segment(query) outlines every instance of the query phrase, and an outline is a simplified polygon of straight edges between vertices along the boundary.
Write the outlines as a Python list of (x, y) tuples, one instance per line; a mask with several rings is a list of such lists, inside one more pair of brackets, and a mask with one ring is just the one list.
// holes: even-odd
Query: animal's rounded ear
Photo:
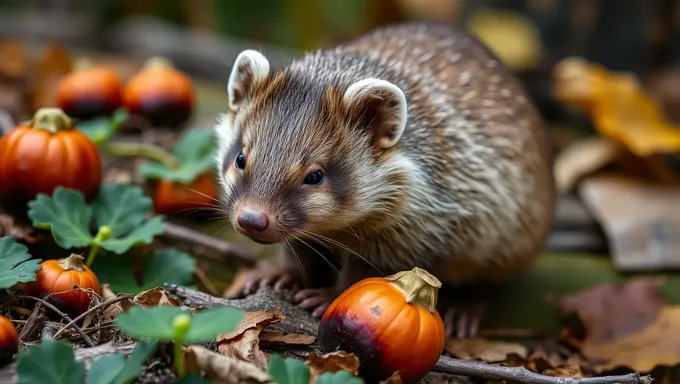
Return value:
[(268, 59), (261, 53), (255, 50), (244, 50), (236, 58), (229, 77), (227, 87), (229, 102), (229, 106), (232, 111), (236, 111), (241, 103), (256, 84), (266, 79), (269, 74), (270, 66)]
[(388, 81), (372, 78), (368, 78), (356, 82), (348, 87), (343, 96), (351, 114), (358, 114), (361, 121), (373, 136), (373, 144), (380, 149), (387, 149), (395, 146), (403, 134), (407, 121), (407, 101), (404, 93), (399, 87)]

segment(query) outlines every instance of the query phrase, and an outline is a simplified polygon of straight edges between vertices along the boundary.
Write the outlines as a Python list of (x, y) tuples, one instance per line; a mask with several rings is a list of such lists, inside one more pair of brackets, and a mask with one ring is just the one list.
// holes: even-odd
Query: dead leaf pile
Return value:
[(658, 366), (672, 366), (680, 363), (680, 306), (669, 306), (665, 298), (659, 291), (664, 280), (647, 278), (616, 284), (606, 284), (595, 287), (565, 298), (560, 303), (561, 310), (565, 313), (575, 313), (581, 320), (585, 329), (585, 337), (577, 340), (571, 335), (565, 340), (579, 349), (584, 357), (588, 359), (595, 373), (606, 372), (618, 367), (625, 367), (645, 374)]
[(337, 351), (322, 355), (318, 355), (313, 352), (310, 353), (306, 362), (305, 363), (310, 369), (310, 384), (315, 384), (320, 376), (325, 373), (328, 372), (334, 373), (343, 370), (348, 372), (355, 376), (357, 376), (360, 363), (358, 358), (356, 355), (342, 351)]

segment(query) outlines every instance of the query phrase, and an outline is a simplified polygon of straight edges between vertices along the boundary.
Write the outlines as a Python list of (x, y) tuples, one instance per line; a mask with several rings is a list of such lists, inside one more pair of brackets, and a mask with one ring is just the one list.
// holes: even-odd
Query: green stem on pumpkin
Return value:
[(141, 157), (157, 161), (165, 166), (169, 168), (176, 168), (178, 163), (174, 156), (162, 148), (151, 144), (139, 143), (109, 143), (103, 144), (103, 148), (109, 153), (118, 156), (124, 156)]
[(427, 309), (430, 313), (434, 313), (436, 307), (438, 291), (442, 284), (438, 279), (423, 269), (416, 267), (408, 271), (402, 271), (386, 277), (385, 279), (396, 286), (405, 293), (406, 301), (410, 304), (419, 305)]
[(72, 120), (62, 109), (49, 107), (51, 108), (41, 108), (36, 111), (30, 122), (30, 126), (36, 129), (42, 129), (54, 134), (55, 134), (61, 131), (73, 129), (73, 124)]
[(94, 239), (93, 245), (91, 247), (86, 260), (85, 265), (90, 268), (101, 246), (101, 243), (111, 237), (112, 231), (109, 226), (103, 225), (99, 229)]
[(173, 321), (174, 334), (173, 341), (173, 358), (176, 368), (177, 376), (181, 378), (185, 375), (185, 370), (182, 352), (182, 347), (184, 339), (189, 331), (191, 324), (191, 316), (185, 313), (176, 316)]

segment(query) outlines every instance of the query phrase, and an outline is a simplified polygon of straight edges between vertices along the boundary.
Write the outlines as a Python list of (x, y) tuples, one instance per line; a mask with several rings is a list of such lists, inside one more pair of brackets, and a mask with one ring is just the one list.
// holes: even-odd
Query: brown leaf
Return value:
[(166, 291), (160, 287), (156, 287), (139, 293), (132, 299), (132, 304), (136, 306), (146, 306), (144, 307), (153, 306), (167, 305), (172, 306), (180, 306), (180, 302), (179, 299), (171, 295)]
[[(91, 313), (86, 316), (83, 322), (83, 327), (85, 328), (92, 324), (95, 324), (101, 322), (113, 321), (117, 315), (127, 311), (132, 305), (131, 299), (124, 299), (126, 300), (119, 301), (105, 308), (104, 307), (103, 316), (99, 310)], [(117, 297), (111, 289), (109, 284), (101, 284), (102, 294), (102, 298), (104, 301), (113, 299)]]
[(400, 375), (398, 371), (397, 370), (394, 374), (387, 379), (379, 382), (381, 383), (379, 384), (402, 384), (403, 382)]
[(101, 286), (102, 294), (102, 296), (101, 294), (103, 300), (108, 300), (112, 299), (116, 297), (116, 295), (111, 289), (110, 284), (104, 283)]
[(675, 269), (680, 267), (680, 247), (675, 235), (680, 231), (680, 194), (680, 187), (665, 187), (648, 183), (631, 178), (612, 175), (590, 176), (579, 184), (579, 191), (584, 203), (603, 227), (611, 246), (613, 262), (618, 270), (633, 272), (652, 271), (667, 268)]
[(620, 366), (624, 366), (642, 373), (647, 373), (657, 366), (673, 366), (680, 362), (680, 350), (677, 345), (680, 341), (680, 306), (669, 306), (663, 308), (654, 323), (640, 331), (610, 342), (589, 343), (582, 346), (581, 351), (588, 358), (599, 363), (595, 367), (596, 372), (608, 371)]
[(241, 384), (264, 383), (269, 381), (269, 377), (266, 371), (259, 368), (254, 364), (213, 352), (206, 348), (199, 346), (191, 346), (183, 349), (183, 357), (187, 371), (197, 373), (205, 373), (212, 383), (221, 384)]
[(358, 357), (352, 353), (348, 353), (344, 351), (336, 351), (318, 356), (315, 352), (310, 352), (309, 356), (305, 363), (310, 369), (310, 384), (314, 384), (322, 374), (328, 372), (332, 373), (343, 370), (347, 371), (353, 375), (357, 376), (360, 363)]
[(555, 160), (554, 167), (554, 172), (557, 189), (561, 191), (566, 191), (570, 189), (583, 177), (601, 168), (609, 163), (619, 156), (621, 152), (621, 148), (609, 140), (599, 137), (592, 137), (576, 141), (565, 148), (560, 152)]
[(478, 359), (487, 362), (500, 362), (505, 361), (508, 355), (512, 354), (516, 354), (524, 359), (528, 353), (526, 347), (520, 344), (507, 342), (495, 341), (479, 338), (472, 338), (470, 339), (448, 339), (444, 349), (454, 357), (461, 359)]
[(633, 280), (623, 283), (599, 285), (564, 298), (559, 303), (560, 309), (564, 314), (576, 313), (583, 323), (586, 331), (586, 337), (583, 341), (583, 345), (592, 345), (616, 340), (640, 331), (655, 322), (660, 312), (667, 303), (666, 298), (658, 291), (663, 283), (663, 278), (646, 278)]
[(271, 330), (263, 329), (259, 335), (260, 345), (262, 346), (266, 345), (271, 347), (277, 345), (311, 345), (316, 339), (316, 337), (311, 335), (295, 334), (287, 334), (282, 331), (276, 330)]
[(34, 228), (16, 222), (16, 220), (11, 216), (4, 213), (0, 213), (0, 237), (9, 236), (13, 237), (23, 242), (30, 244), (36, 243), (43, 237), (35, 232)]
[(217, 336), (218, 349), (221, 354), (251, 363), (263, 369), (267, 368), (267, 359), (265, 355), (259, 348), (259, 333), (268, 325), (282, 321), (284, 318), (280, 311), (269, 311), (247, 312), (234, 331)]

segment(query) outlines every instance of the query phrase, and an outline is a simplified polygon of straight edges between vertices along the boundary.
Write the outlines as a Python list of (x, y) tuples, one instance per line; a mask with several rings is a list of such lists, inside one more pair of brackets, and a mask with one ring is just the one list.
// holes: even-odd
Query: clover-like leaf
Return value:
[(125, 333), (136, 338), (143, 338), (147, 337), (164, 341), (171, 341), (175, 336), (175, 330), (173, 324), (175, 316), (187, 312), (179, 307), (169, 306), (157, 306), (153, 307), (133, 307), (126, 313), (122, 313), (117, 316), (115, 320), (116, 325)]
[(130, 382), (141, 373), (143, 365), (155, 350), (157, 346), (157, 341), (150, 341), (138, 340), (136, 346), (130, 357), (126, 359), (122, 354), (116, 354), (102, 357), (96, 360), (91, 366), (86, 379), (86, 384), (125, 384)]
[(155, 215), (131, 232), (124, 236), (117, 238), (110, 238), (102, 242), (100, 246), (105, 249), (118, 254), (124, 253), (134, 246), (142, 244), (150, 244), (156, 236), (165, 232), (165, 223), (162, 217)]
[[(126, 313), (119, 314), (116, 318), (116, 325), (124, 332), (136, 338), (142, 338), (146, 337), (165, 341), (174, 340), (179, 336), (173, 322), (178, 314), (191, 314), (178, 307), (168, 306), (156, 306), (154, 307), (133, 307)], [(193, 315), (187, 333), (178, 341), (183, 341), (195, 343), (213, 339), (219, 334), (228, 332), (233, 330), (242, 317), (243, 312), (239, 309), (228, 307), (220, 307), (205, 310), (196, 315)]]
[(45, 338), (41, 343), (33, 345), (29, 345), (26, 350), (19, 354), (17, 360), (17, 369), (18, 379), (17, 384), (31, 384), (40, 383), (65, 384), (82, 383), (85, 378), (85, 366), (83, 362), (76, 362), (72, 346), (66, 343)]
[(129, 118), (129, 114), (125, 109), (121, 108), (112, 113), (114, 114), (109, 117), (99, 118), (82, 121), (77, 124), (77, 129), (79, 130), (89, 137), (94, 143), (98, 144), (106, 141), (116, 133), (117, 129)]
[(184, 339), (186, 342), (195, 343), (212, 340), (220, 334), (233, 331), (244, 316), (244, 311), (240, 309), (232, 307), (218, 307), (200, 311), (193, 317), (190, 329)]
[(280, 356), (275, 354), (270, 359), (268, 365), (268, 373), (273, 381), (278, 384), (308, 384), (310, 381), (310, 370), (302, 361), (292, 358), (287, 358), (285, 359)]
[(324, 373), (317, 379), (317, 384), (364, 384), (364, 380), (358, 377), (354, 376), (346, 370), (341, 370), (333, 373), (329, 372)]
[(127, 234), (136, 228), (145, 220), (152, 208), (152, 201), (149, 197), (145, 196), (141, 187), (123, 184), (108, 184), (102, 186), (93, 202), (93, 213), (97, 228), (106, 225), (112, 229), (111, 237), (118, 237)]
[(35, 281), (36, 277), (36, 272), (41, 268), (39, 264), (42, 260), (38, 259), (29, 260), (31, 256), (26, 246), (17, 242), (13, 237), (0, 237), (0, 289), (10, 288), (17, 283), (21, 282), (23, 283)]
[(185, 132), (173, 149), (173, 153), (180, 165), (176, 168), (170, 168), (158, 162), (148, 162), (139, 167), (138, 171), (142, 177), (149, 179), (161, 179), (188, 184), (195, 180), (198, 176), (211, 170), (214, 166), (214, 157), (216, 149), (214, 142), (214, 134), (212, 130), (208, 129), (192, 129)]
[(94, 238), (89, 229), (92, 218), (92, 209), (85, 201), (83, 194), (77, 190), (69, 189), (60, 186), (55, 188), (51, 197), (45, 194), (40, 194), (33, 200), (28, 203), (28, 215), (34, 227), (50, 230), (57, 244), (63, 248), (84, 247), (93, 244)]

